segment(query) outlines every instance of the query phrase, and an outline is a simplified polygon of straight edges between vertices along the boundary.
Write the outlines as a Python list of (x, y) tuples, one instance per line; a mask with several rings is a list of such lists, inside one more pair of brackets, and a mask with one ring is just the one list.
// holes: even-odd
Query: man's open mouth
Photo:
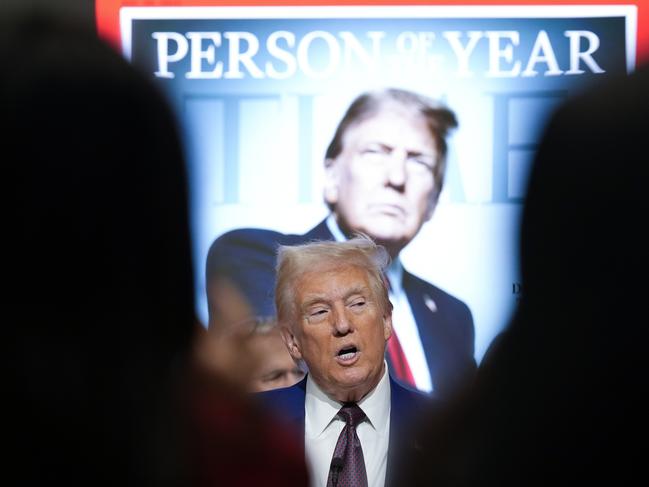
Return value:
[(342, 362), (349, 362), (354, 360), (358, 356), (358, 351), (357, 347), (353, 346), (349, 346), (341, 349), (337, 354), (337, 359)]

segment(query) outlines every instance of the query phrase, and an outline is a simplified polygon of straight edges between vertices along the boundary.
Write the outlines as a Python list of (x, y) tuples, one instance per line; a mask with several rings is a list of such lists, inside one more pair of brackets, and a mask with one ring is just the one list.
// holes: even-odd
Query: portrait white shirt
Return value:
[[(430, 372), (416, 322), (407, 296), (403, 287), (403, 267), (399, 258), (393, 259), (386, 273), (390, 283), (389, 298), (393, 305), (393, 314), (392, 318), (393, 332), (397, 337), (406, 357), (418, 390), (427, 393), (433, 392), (433, 387)], [(328, 227), (336, 241), (345, 241), (346, 237), (340, 229), (333, 214), (330, 214), (326, 221)]]
[[(310, 476), (310, 486), (315, 487), (326, 487), (335, 446), (345, 424), (344, 420), (337, 416), (342, 404), (328, 397), (309, 375), (307, 378), (305, 404), (305, 453)], [(383, 375), (376, 387), (361, 400), (358, 404), (366, 415), (366, 419), (355, 428), (362, 447), (369, 487), (382, 487), (385, 483), (390, 425), (391, 398), (387, 366), (384, 361)]]

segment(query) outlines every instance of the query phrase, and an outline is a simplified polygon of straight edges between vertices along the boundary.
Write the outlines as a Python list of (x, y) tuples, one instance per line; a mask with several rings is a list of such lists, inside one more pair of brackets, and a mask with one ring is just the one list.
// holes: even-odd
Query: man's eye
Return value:
[(328, 310), (323, 308), (319, 308), (311, 311), (307, 314), (310, 319), (319, 319), (324, 317), (328, 312)]
[(379, 145), (371, 145), (365, 147), (361, 149), (360, 154), (366, 156), (384, 156), (389, 154), (389, 151), (385, 148)]
[(418, 167), (432, 170), (434, 166), (434, 161), (431, 159), (427, 157), (410, 157), (407, 161)]
[(265, 375), (261, 378), (262, 383), (263, 382), (273, 382), (278, 380), (284, 375), (284, 371), (274, 371), (270, 373)]
[(364, 300), (357, 300), (351, 303), (352, 307), (354, 307), (358, 308), (363, 307), (366, 303), (366, 301)]

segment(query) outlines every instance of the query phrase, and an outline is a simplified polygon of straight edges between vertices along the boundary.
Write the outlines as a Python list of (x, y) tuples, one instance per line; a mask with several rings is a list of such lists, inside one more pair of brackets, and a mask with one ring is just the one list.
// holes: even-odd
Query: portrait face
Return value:
[(431, 217), (436, 201), (438, 190), (435, 185), (432, 169), (437, 162), (438, 152), (424, 118), (413, 110), (394, 103), (384, 105), (375, 115), (348, 128), (342, 139), (342, 150), (338, 157), (326, 162), (325, 200), (334, 207), (338, 222), (343, 229), (350, 232), (361, 231), (386, 247), (393, 256), (413, 239), (425, 221)]
[(368, 274), (363, 268), (350, 265), (313, 270), (301, 275), (294, 287), (296, 317), (288, 328), (282, 328), (283, 336), (290, 353), (296, 359), (304, 359), (309, 369), (309, 373), (323, 391), (337, 401), (358, 401), (374, 388), (382, 377), (386, 342), (391, 335), (392, 325), (390, 311), (383, 312), (378, 296), (374, 296), (370, 286)]
[(298, 366), (288, 352), (280, 334), (279, 328), (275, 327), (270, 331), (255, 333), (251, 336), (247, 345), (246, 351), (254, 357), (256, 365), (251, 374), (251, 381), (248, 388), (252, 392), (259, 392), (274, 389), (288, 387), (296, 383), (304, 377), (305, 373)]

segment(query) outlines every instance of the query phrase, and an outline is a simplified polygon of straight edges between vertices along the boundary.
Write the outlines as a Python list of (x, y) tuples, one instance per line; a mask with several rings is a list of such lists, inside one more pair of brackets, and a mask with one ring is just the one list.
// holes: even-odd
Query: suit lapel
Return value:
[(306, 390), (307, 374), (303, 379), (295, 385), (296, 391), (295, 399), (291, 403), (291, 411), (290, 409), (291, 421), (295, 424), (297, 431), (300, 436), (300, 441), (304, 449), (305, 428), (305, 406)]
[(386, 470), (386, 486), (390, 486), (395, 485), (396, 476), (401, 462), (409, 457), (412, 451), (417, 449), (417, 445), (409, 434), (409, 429), (414, 415), (418, 414), (418, 406), (413, 397), (413, 393), (404, 388), (395, 382), (390, 375), (391, 401), (389, 442), (388, 449), (388, 456)]
[(403, 405), (404, 400), (401, 388), (390, 376), (391, 399), (390, 420), (389, 442), (388, 449), (388, 457), (386, 478), (389, 478), (391, 473), (394, 469), (395, 458), (395, 454), (401, 442), (401, 434), (403, 430), (403, 415), (406, 410)]
[(326, 219), (321, 221), (318, 225), (302, 236), (305, 242), (316, 240), (334, 240), (334, 236), (329, 229), (326, 223)]
[(436, 304), (433, 299), (411, 274), (404, 270), (403, 281), (403, 287), (409, 302), (418, 331), (423, 348), (429, 370), (434, 388), (437, 365), (434, 360), (434, 357), (439, 356), (437, 349), (439, 342), (436, 338), (440, 331), (438, 321), (436, 315)]

